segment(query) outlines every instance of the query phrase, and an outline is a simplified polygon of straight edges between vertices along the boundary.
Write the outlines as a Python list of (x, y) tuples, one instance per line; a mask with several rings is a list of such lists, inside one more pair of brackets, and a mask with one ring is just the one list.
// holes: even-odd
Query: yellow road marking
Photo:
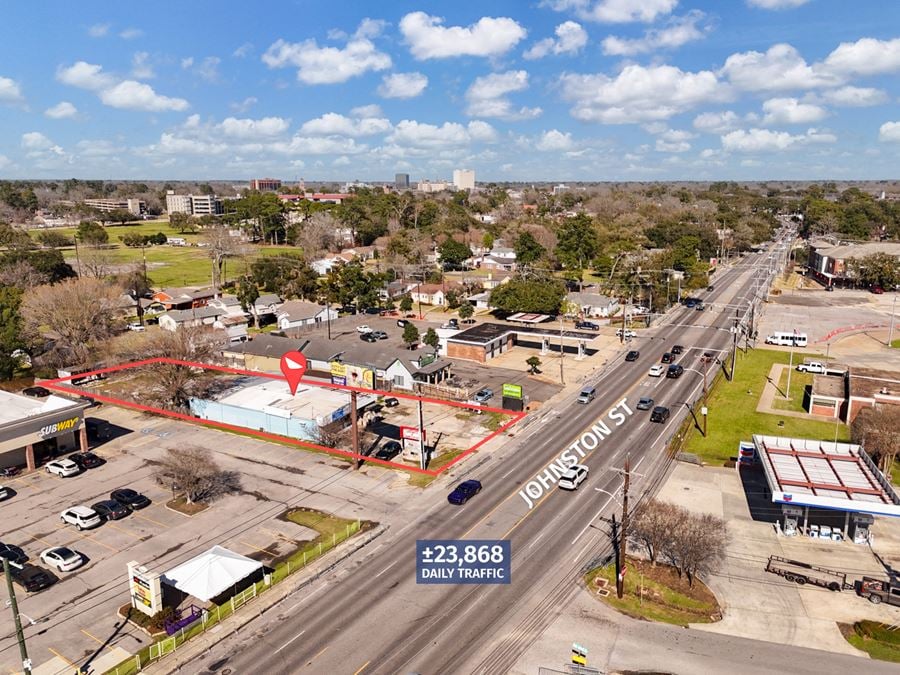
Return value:
[(111, 527), (120, 531), (136, 539), (140, 539), (143, 537), (137, 534), (110, 521), (107, 521), (103, 527)]
[(76, 530), (76, 532), (80, 537), (84, 539), (100, 545), (114, 552), (121, 553), (123, 550), (113, 546), (105, 543), (95, 538), (89, 536), (83, 532), (80, 532)]
[(115, 648), (113, 646), (106, 644), (101, 640), (86, 630), (84, 629), (80, 629), (82, 633), (83, 633), (87, 636), (111, 651), (115, 651)]
[(254, 549), (272, 556), (276, 556), (277, 554), (267, 549), (258, 547), (245, 541), (239, 540), (239, 543)]
[(168, 526), (160, 522), (136, 512), (132, 513), (132, 515), (137, 518), (151, 522), (161, 527), (168, 528)]
[(371, 662), (372, 661), (368, 661), (360, 667), (353, 675), (359, 675)]
[(30, 536), (32, 540), (40, 542), (48, 547), (54, 547), (54, 545), (42, 538), (37, 537), (33, 535), (28, 535)]
[(54, 654), (54, 655), (67, 663), (71, 667), (78, 668), (77, 664), (64, 656), (52, 648), (48, 647), (48, 650)]
[(313, 661), (324, 653), (328, 648), (326, 645), (320, 652), (319, 652), (310, 659), (306, 665), (310, 665)]

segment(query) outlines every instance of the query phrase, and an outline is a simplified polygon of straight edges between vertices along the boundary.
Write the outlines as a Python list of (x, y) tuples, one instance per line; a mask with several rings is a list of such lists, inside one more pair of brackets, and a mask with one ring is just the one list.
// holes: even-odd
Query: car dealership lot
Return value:
[[(123, 431), (93, 450), (108, 461), (102, 466), (65, 479), (40, 471), (3, 481), (16, 493), (3, 503), (4, 521), (0, 541), (22, 547), (32, 564), (43, 566), (39, 554), (49, 547), (68, 546), (84, 556), (86, 563), (72, 572), (53, 572), (61, 579), (56, 585), (31, 595), (16, 587), (20, 611), (25, 617), (25, 632), (30, 655), (36, 666), (49, 661), (67, 672), (93, 658), (95, 668), (104, 654), (103, 666), (146, 644), (149, 638), (137, 629), (121, 625), (115, 610), (128, 602), (126, 565), (131, 559), (163, 572), (218, 543), (268, 564), (295, 549), (300, 541), (314, 538), (315, 532), (279, 518), (288, 508), (299, 506), (320, 509), (347, 518), (356, 517), (386, 522), (408, 502), (405, 481), (397, 481), (395, 472), (372, 466), (354, 473), (345, 462), (293, 448), (104, 405), (91, 412)], [(207, 510), (190, 518), (164, 506), (171, 495), (154, 483), (153, 463), (167, 448), (195, 445), (211, 448), (222, 467), (240, 472), (243, 492), (218, 500)], [(151, 498), (152, 504), (117, 520), (81, 532), (60, 520), (60, 512), (77, 504), (89, 505), (108, 498), (112, 489), (129, 486)], [(0, 643), (0, 665), (8, 669), (20, 668), (18, 651), (7, 612), (7, 629)]]

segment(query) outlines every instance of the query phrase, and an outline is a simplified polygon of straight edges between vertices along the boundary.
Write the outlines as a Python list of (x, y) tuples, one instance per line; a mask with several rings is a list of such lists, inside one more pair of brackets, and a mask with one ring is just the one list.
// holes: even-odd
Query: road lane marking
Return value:
[(385, 573), (390, 569), (400, 562), (400, 560), (396, 560), (385, 568), (380, 572), (374, 576), (374, 578), (378, 578), (379, 577)]
[(603, 505), (597, 512), (588, 522), (586, 526), (582, 529), (572, 542), (573, 546), (582, 535), (594, 522), (608, 505), (612, 499), (610, 496)]
[(312, 662), (322, 654), (329, 648), (326, 646), (309, 660), (306, 665), (308, 666), (312, 664)]
[(111, 651), (116, 651), (116, 648), (106, 643), (89, 632), (84, 629), (80, 629), (82, 633), (83, 633), (87, 636)]
[(48, 650), (56, 656), (65, 662), (71, 667), (78, 669), (79, 668), (76, 663), (70, 660), (58, 652), (54, 649), (48, 646)]
[(367, 666), (372, 662), (370, 661), (372, 660), (368, 661), (359, 668), (353, 675), (358, 675), (363, 672)]
[(307, 595), (300, 601), (287, 610), (288, 612), (292, 612), (301, 605), (326, 588), (328, 584), (326, 581), (323, 585), (311, 593)]
[(541, 532), (538, 536), (534, 538), (532, 542), (529, 546), (529, 549), (536, 545), (539, 540), (543, 537), (546, 532), (546, 530)]
[(303, 635), (307, 631), (303, 630), (285, 643), (282, 646), (275, 650), (275, 654), (283, 650), (293, 642)]
[(592, 544), (593, 543), (589, 541), (576, 556), (573, 560), (573, 563), (576, 563), (582, 556)]
[(105, 543), (95, 538), (89, 536), (83, 532), (76, 530), (76, 534), (83, 539), (100, 545), (112, 551), (120, 554), (123, 550), (116, 547)]

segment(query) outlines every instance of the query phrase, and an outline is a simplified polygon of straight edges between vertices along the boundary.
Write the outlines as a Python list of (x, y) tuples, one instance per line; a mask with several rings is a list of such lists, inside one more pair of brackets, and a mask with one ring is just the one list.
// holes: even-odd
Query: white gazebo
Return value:
[(262, 563), (229, 550), (216, 544), (207, 551), (179, 565), (163, 574), (161, 580), (166, 584), (204, 602), (208, 602), (233, 587), (240, 582), (263, 568)]

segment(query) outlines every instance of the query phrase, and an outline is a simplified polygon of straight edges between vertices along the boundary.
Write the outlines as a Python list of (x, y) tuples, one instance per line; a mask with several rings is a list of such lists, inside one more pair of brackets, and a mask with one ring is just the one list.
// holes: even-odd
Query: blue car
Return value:
[(460, 505), (464, 504), (472, 497), (476, 494), (481, 491), (482, 487), (481, 483), (476, 480), (467, 480), (462, 483), (453, 490), (448, 496), (448, 502), (455, 505)]

